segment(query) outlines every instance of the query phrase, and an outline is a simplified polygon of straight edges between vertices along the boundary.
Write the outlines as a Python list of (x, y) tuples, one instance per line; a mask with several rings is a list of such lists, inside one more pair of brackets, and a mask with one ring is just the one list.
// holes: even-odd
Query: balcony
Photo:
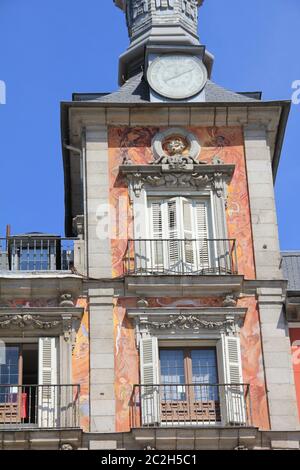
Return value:
[(74, 265), (74, 244), (76, 239), (56, 237), (56, 236), (37, 234), (35, 233), (18, 236), (14, 236), (6, 238), (0, 238), (0, 271), (11, 271), (15, 272), (22, 271), (32, 272), (37, 271), (71, 271)]
[(51, 429), (74, 429), (80, 427), (79, 412), (80, 385), (0, 385), (0, 429), (6, 430), (24, 428)]
[(126, 287), (129, 292), (138, 295), (151, 294), (165, 294), (173, 289), (178, 292), (183, 291), (187, 294), (193, 295), (197, 290), (197, 295), (225, 295), (231, 292), (236, 292), (240, 290), (243, 277), (238, 273), (236, 241), (231, 239), (136, 239), (129, 240), (124, 260), (124, 271), (126, 279)]
[(252, 427), (250, 385), (243, 384), (165, 384), (163, 385), (135, 385), (133, 391), (131, 402), (131, 422), (132, 428), (169, 427), (193, 426), (206, 427)]
[(125, 271), (127, 275), (231, 275), (237, 273), (237, 267), (236, 244), (235, 240), (224, 239), (137, 239), (135, 240), (129, 240), (125, 261)]

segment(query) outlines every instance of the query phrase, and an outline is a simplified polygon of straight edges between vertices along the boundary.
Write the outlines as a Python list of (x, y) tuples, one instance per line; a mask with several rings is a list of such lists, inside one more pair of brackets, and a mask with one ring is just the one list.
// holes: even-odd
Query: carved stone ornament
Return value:
[(70, 451), (74, 450), (72, 445), (69, 443), (62, 443), (60, 447), (60, 450), (65, 451)]
[(237, 301), (235, 297), (233, 295), (229, 294), (227, 294), (223, 302), (223, 306), (226, 307), (236, 307), (237, 303)]
[(151, 329), (158, 330), (180, 330), (184, 331), (189, 330), (198, 331), (202, 329), (219, 330), (224, 330), (228, 334), (234, 334), (236, 330), (236, 324), (233, 318), (228, 318), (225, 320), (216, 321), (214, 320), (206, 320), (202, 319), (197, 316), (193, 315), (176, 315), (178, 316), (171, 315), (169, 321), (156, 321), (142, 320), (143, 327), (144, 325)]
[(68, 315), (63, 315), (62, 318), (62, 326), (64, 339), (66, 342), (70, 342), (70, 341), (74, 342), (73, 334), (72, 321), (72, 316)]
[(73, 295), (69, 293), (65, 293), (60, 296), (60, 300), (59, 305), (62, 307), (74, 307), (74, 302), (72, 296)]
[(169, 169), (183, 169), (189, 165), (194, 165), (205, 164), (205, 162), (199, 162), (197, 159), (199, 156), (201, 149), (200, 143), (195, 135), (185, 129), (179, 128), (170, 128), (170, 129), (160, 132), (153, 137), (152, 144), (152, 150), (154, 157), (152, 164), (159, 165), (157, 164), (168, 165)]
[(5, 319), (0, 321), (0, 328), (4, 329), (15, 328), (20, 328), (45, 329), (49, 329), (56, 328), (60, 323), (60, 321), (42, 321), (40, 316), (33, 315), (27, 314), (22, 315), (16, 315), (10, 316), (8, 315), (3, 318)]
[(147, 174), (146, 172), (139, 172), (127, 173), (127, 177), (136, 196), (139, 197), (144, 186), (147, 185), (154, 187), (163, 187), (187, 189), (200, 189), (211, 188), (216, 191), (218, 197), (226, 196), (226, 183), (223, 178), (227, 176), (220, 172), (213, 173), (197, 172), (177, 172), (163, 173), (159, 171), (156, 173)]
[(113, 0), (116, 5), (124, 11), (126, 12), (126, 16), (130, 39), (136, 36), (139, 31), (143, 32), (146, 28), (147, 23), (150, 22), (159, 21), (159, 24), (166, 25), (178, 22), (178, 19), (187, 23), (193, 31), (197, 31), (198, 19), (198, 9), (202, 4), (204, 0)]

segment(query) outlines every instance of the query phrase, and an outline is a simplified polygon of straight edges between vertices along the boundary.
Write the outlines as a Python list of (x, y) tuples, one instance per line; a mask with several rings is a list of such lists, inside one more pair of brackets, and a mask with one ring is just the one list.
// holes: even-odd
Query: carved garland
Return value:
[(58, 326), (60, 322), (58, 321), (47, 322), (40, 320), (40, 316), (34, 316), (27, 314), (23, 315), (5, 316), (3, 321), (0, 321), (0, 328), (7, 329), (13, 327), (24, 328), (29, 327), (37, 329), (50, 329), (54, 328)]
[(131, 184), (134, 192), (137, 197), (139, 197), (144, 186), (148, 184), (149, 186), (160, 187), (166, 186), (173, 187), (196, 188), (197, 189), (205, 187), (209, 185), (215, 190), (218, 197), (222, 197), (224, 189), (223, 173), (206, 174), (192, 173), (173, 173), (152, 175), (139, 173), (134, 173), (128, 174), (127, 177)]
[(236, 323), (233, 318), (228, 318), (222, 321), (210, 321), (201, 319), (194, 315), (182, 315), (174, 316), (172, 315), (170, 320), (166, 322), (160, 322), (154, 321), (142, 320), (141, 323), (151, 329), (160, 330), (170, 330), (174, 329), (183, 331), (188, 330), (192, 330), (197, 331), (201, 329), (216, 329), (220, 330), (224, 329), (229, 334), (235, 334), (236, 330)]
[(62, 326), (64, 338), (66, 342), (73, 340), (72, 335), (72, 319), (68, 317), (53, 321), (42, 321), (40, 316), (33, 315), (27, 314), (23, 314), (25, 315), (4, 316), (4, 320), (0, 321), (0, 329), (20, 328), (21, 329), (39, 329), (48, 330), (53, 329), (59, 326)]

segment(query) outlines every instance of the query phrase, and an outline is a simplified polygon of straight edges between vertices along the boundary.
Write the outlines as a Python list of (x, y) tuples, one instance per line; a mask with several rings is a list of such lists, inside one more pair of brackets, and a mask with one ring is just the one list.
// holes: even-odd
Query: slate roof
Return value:
[[(108, 94), (77, 94), (72, 97), (76, 101), (91, 101), (105, 103), (147, 103), (150, 101), (149, 92), (149, 86), (143, 77), (143, 73), (141, 72), (128, 80), (128, 81), (115, 92)], [(260, 93), (235, 93), (215, 84), (213, 81), (208, 80), (205, 89), (206, 102), (238, 102), (243, 103), (259, 101)]]
[(282, 252), (282, 260), (281, 265), (285, 278), (288, 279), (288, 290), (295, 290), (300, 291), (300, 252)]

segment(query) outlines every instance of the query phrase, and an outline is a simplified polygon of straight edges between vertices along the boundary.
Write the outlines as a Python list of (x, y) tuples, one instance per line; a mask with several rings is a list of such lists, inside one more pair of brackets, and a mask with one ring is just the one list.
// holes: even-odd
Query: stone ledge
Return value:
[(206, 296), (216, 295), (223, 296), (233, 293), (240, 293), (244, 277), (237, 275), (227, 275), (187, 276), (168, 275), (164, 276), (150, 276), (125, 276), (125, 290), (127, 294), (146, 295), (155, 295), (157, 296), (167, 294), (171, 297), (176, 297), (189, 295)]

